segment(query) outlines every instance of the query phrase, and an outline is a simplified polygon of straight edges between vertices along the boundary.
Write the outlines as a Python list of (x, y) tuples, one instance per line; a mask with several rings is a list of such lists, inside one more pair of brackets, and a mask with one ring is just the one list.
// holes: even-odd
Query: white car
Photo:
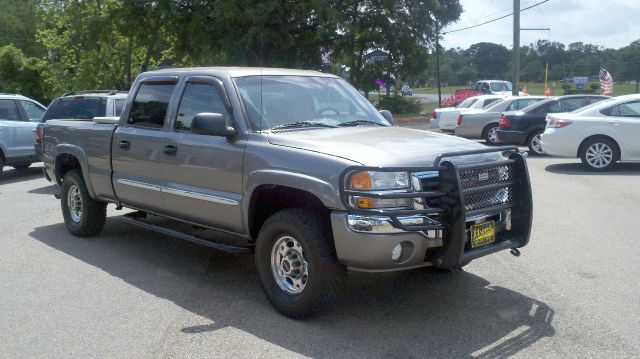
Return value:
[(482, 95), (466, 98), (461, 104), (467, 101), (471, 102), (469, 106), (459, 108), (457, 107), (452, 110), (444, 112), (439, 116), (439, 121), (438, 126), (441, 131), (446, 132), (453, 133), (458, 125), (458, 116), (462, 113), (473, 111), (481, 110), (489, 107), (489, 105), (493, 104), (505, 98), (505, 96), (493, 95)]
[(547, 124), (541, 140), (542, 148), (548, 155), (567, 157), (579, 157), (588, 169), (596, 171), (604, 171), (610, 169), (617, 161), (632, 162), (640, 162), (640, 94), (632, 94), (613, 98), (593, 104), (570, 113), (547, 114)]
[(436, 108), (432, 113), (432, 118), (430, 122), (430, 127), (439, 128), (439, 121), (442, 116), (444, 112), (456, 111), (463, 108), (467, 108), (476, 102), (477, 98), (473, 97), (469, 97), (464, 100), (454, 107), (450, 107)]

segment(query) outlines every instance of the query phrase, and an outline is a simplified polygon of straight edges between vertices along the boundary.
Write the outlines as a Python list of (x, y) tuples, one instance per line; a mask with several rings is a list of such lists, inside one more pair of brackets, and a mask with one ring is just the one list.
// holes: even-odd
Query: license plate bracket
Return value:
[(495, 242), (495, 221), (487, 221), (482, 223), (471, 225), (469, 232), (470, 232), (471, 246), (472, 248), (476, 248), (482, 246)]

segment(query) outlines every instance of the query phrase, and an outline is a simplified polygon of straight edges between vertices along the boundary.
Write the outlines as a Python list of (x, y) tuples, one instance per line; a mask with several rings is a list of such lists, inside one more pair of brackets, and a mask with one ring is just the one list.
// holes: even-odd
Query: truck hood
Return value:
[[(268, 139), (271, 144), (316, 152), (347, 159), (366, 166), (380, 167), (399, 166), (431, 166), (438, 155), (443, 153), (487, 148), (476, 142), (448, 135), (425, 131), (397, 127), (359, 126), (357, 127), (322, 129), (310, 129), (276, 132), (270, 133)], [(463, 163), (478, 162), (496, 159), (500, 155), (494, 154), (458, 157), (455, 162)]]

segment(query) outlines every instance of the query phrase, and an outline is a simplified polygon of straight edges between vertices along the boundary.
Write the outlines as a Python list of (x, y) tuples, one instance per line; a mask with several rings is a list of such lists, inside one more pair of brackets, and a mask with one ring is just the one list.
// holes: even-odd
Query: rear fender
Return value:
[(87, 189), (91, 197), (95, 199), (95, 192), (91, 183), (89, 175), (89, 165), (84, 150), (80, 147), (75, 145), (67, 144), (62, 144), (55, 147), (53, 153), (54, 163), (54, 177), (58, 183), (62, 179), (60, 175), (55, 172), (57, 167), (55, 162), (59, 161), (59, 156), (66, 154), (74, 156), (78, 161), (80, 165), (82, 175)]

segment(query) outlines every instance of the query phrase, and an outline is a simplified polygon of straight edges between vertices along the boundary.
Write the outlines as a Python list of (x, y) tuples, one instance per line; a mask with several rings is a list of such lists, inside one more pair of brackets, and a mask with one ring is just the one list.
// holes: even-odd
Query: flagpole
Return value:
[(547, 96), (547, 89), (548, 71), (548, 63), (547, 61), (545, 69), (545, 73), (544, 88), (545, 96)]

